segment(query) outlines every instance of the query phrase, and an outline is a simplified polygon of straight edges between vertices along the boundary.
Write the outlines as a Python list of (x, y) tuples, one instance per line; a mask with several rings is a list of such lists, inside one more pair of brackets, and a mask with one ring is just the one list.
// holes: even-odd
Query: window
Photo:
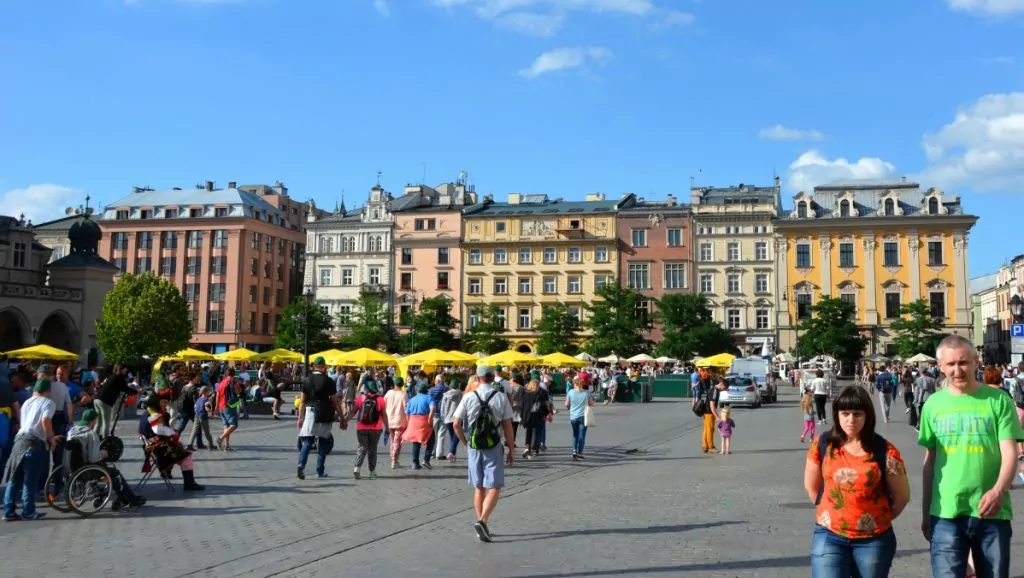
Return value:
[(553, 294), (557, 293), (557, 278), (554, 276), (545, 276), (543, 279), (543, 294)]
[(928, 241), (928, 265), (935, 266), (942, 265), (944, 264), (943, 253), (943, 245), (942, 241)]
[(449, 264), (449, 249), (445, 247), (440, 247), (442, 248), (438, 248), (438, 261), (437, 261), (439, 265), (445, 265)]
[(377, 240), (375, 236), (369, 236), (367, 240), (368, 252), (376, 252), (378, 249), (377, 244)]
[(354, 268), (347, 267), (342, 269), (342, 278), (341, 286), (352, 286), (354, 282)]
[(319, 270), (319, 282), (320, 286), (331, 286), (333, 283), (333, 269), (325, 267)]
[(766, 261), (769, 259), (768, 254), (768, 243), (765, 241), (757, 241), (755, 244), (755, 256), (756, 260), (761, 261)]
[(595, 262), (601, 263), (605, 263), (609, 261), (609, 252), (608, 247), (604, 246), (599, 246), (595, 248)]
[(497, 222), (495, 225), (495, 229), (496, 233), (502, 233), (506, 232), (506, 223), (504, 222)]
[(220, 218), (226, 217), (228, 213), (228, 209), (227, 208), (217, 207), (219, 208), (215, 208), (215, 217)]
[(727, 293), (741, 293), (741, 279), (740, 275), (735, 273), (727, 275)]
[(410, 304), (401, 304), (399, 310), (399, 325), (408, 326), (412, 324), (414, 316), (413, 313), (413, 306)]
[(478, 295), (482, 294), (482, 280), (479, 278), (470, 278), (468, 285), (468, 294), (473, 295)]
[(269, 260), (264, 262), (263, 273), (263, 277), (267, 279), (271, 279), (271, 270), (272, 264)]
[(469, 322), (469, 327), (470, 329), (474, 327), (478, 324), (479, 320), (479, 309), (474, 307), (475, 308), (469, 308), (468, 314)]
[(518, 293), (524, 295), (532, 293), (532, 279), (529, 277), (520, 277), (518, 280)]
[(853, 309), (853, 318), (856, 318), (856, 293), (845, 292), (840, 294), (840, 299), (845, 302), (851, 305)]
[(353, 238), (347, 236), (343, 236), (341, 240), (341, 252), (347, 253), (355, 250), (354, 242)]
[(493, 285), (494, 289), (493, 293), (498, 295), (502, 295), (507, 294), (507, 278), (503, 277), (498, 277), (494, 279)]
[(340, 325), (348, 325), (350, 321), (352, 313), (352, 305), (340, 305), (337, 312), (336, 317)]
[(161, 260), (161, 275), (174, 275), (176, 272), (176, 257), (163, 257)]
[(939, 200), (935, 197), (931, 197), (928, 201), (928, 215), (939, 215)]
[(636, 304), (634, 313), (636, 318), (644, 320), (649, 320), (650, 316), (650, 300), (646, 299), (639, 299)]
[(755, 292), (760, 293), (769, 293), (769, 274), (765, 273), (757, 273), (755, 277)]
[(437, 290), (449, 290), (449, 272), (437, 272)]
[(884, 201), (884, 216), (895, 216), (895, 201), (890, 198)]
[(251, 236), (251, 248), (259, 250), (260, 246), (260, 241), (261, 237), (259, 232), (253, 232)]
[(568, 250), (568, 263), (581, 263), (582, 261), (581, 249), (578, 247), (570, 247)]
[(177, 249), (177, 241), (178, 239), (177, 232), (170, 231), (166, 231), (162, 233), (162, 239), (161, 244), (163, 249)]
[(739, 261), (741, 257), (740, 256), (740, 244), (737, 242), (730, 242), (727, 246), (727, 257), (729, 261)]
[(214, 230), (213, 233), (213, 248), (228, 248), (228, 230)]
[(257, 294), (258, 290), (256, 285), (250, 285), (248, 290), (249, 300), (249, 304), (255, 304), (257, 300)]
[(278, 288), (275, 292), (275, 306), (279, 307), (283, 306), (283, 290)]
[(529, 248), (520, 248), (518, 254), (518, 262), (521, 264), (528, 264), (532, 263), (532, 250)]
[(469, 252), (469, 264), (482, 264), (482, 254), (480, 249), (471, 249)]
[(138, 235), (138, 241), (137, 239), (139, 249), (152, 249), (153, 243), (153, 232), (140, 232)]
[(199, 329), (199, 312), (194, 308), (190, 308), (189, 315), (193, 333), (198, 333)]
[(262, 301), (263, 305), (268, 306), (270, 305), (270, 287), (263, 287), (262, 292)]
[(210, 285), (209, 302), (223, 302), (225, 299), (226, 288), (224, 283), (214, 283)]
[(263, 334), (270, 334), (271, 330), (269, 313), (261, 313), (261, 328)]
[(116, 219), (119, 220), (127, 220), (129, 217), (129, 211), (125, 210), (118, 210), (116, 213)]
[(713, 246), (711, 242), (702, 242), (700, 245), (699, 256), (700, 254), (700, 260), (704, 262), (708, 262), (713, 260)]
[(543, 255), (543, 262), (547, 264), (552, 264), (557, 262), (557, 253), (556, 248), (550, 248), (544, 248)]
[(807, 218), (807, 202), (799, 202), (797, 205), (797, 218)]
[(901, 316), (900, 310), (901, 308), (901, 298), (899, 293), (885, 293), (885, 315), (887, 319), (895, 319)]
[(796, 294), (797, 306), (797, 315), (798, 319), (807, 319), (811, 317), (812, 296), (808, 293)]
[(495, 264), (507, 264), (508, 260), (507, 249), (495, 249), (494, 254)]
[(709, 294), (714, 292), (713, 275), (709, 273), (702, 273), (700, 276), (700, 292), (702, 293)]
[(128, 248), (128, 234), (123, 232), (114, 233), (112, 237), (112, 242), (114, 250), (123, 250)]
[(678, 247), (682, 246), (682, 230), (677, 228), (672, 229), (667, 229), (667, 245), (670, 247)]
[(412, 265), (412, 248), (401, 248), (401, 265)]
[(151, 258), (147, 257), (142, 258), (136, 258), (135, 269), (136, 274), (143, 274), (149, 272), (151, 269)]
[(521, 330), (529, 330), (532, 328), (531, 317), (531, 308), (519, 308), (518, 313), (518, 328)]
[(202, 248), (202, 231), (189, 231), (187, 234), (187, 238), (188, 248), (193, 249), (197, 249)]
[(248, 318), (247, 323), (246, 332), (250, 333), (254, 333), (256, 329), (256, 312), (251, 310), (248, 314)]
[[(128, 265), (127, 258), (116, 258), (112, 260), (116, 268), (122, 273), (127, 272), (127, 267)], [(15, 264), (17, 267), (17, 248), (15, 248)]]
[(380, 284), (381, 276), (381, 271), (380, 267), (372, 266), (368, 268), (368, 283), (374, 285)]
[(799, 268), (811, 268), (812, 264), (811, 259), (811, 246), (807, 243), (798, 243), (796, 246), (796, 266)]
[(164, 213), (164, 217), (167, 218), (178, 218), (179, 213), (178, 209), (165, 209)]
[(284, 239), (279, 239), (278, 242), (278, 255), (280, 256), (284, 256), (285, 254), (286, 247), (287, 241)]
[(568, 306), (567, 309), (567, 314), (574, 322), (577, 327), (580, 325), (580, 308), (576, 306)]
[(930, 313), (933, 318), (942, 320), (946, 319), (945, 292), (931, 292), (929, 295)]
[(250, 274), (254, 276), (258, 274), (258, 259), (254, 258), (253, 257), (250, 261)]
[(851, 242), (843, 242), (839, 244), (839, 266), (846, 268), (855, 267), (854, 252), (854, 244)]
[(611, 282), (611, 276), (607, 275), (595, 275), (595, 291), (600, 290), (604, 286)]
[(848, 200), (842, 200), (840, 203), (840, 217), (850, 217), (850, 204)]
[(284, 279), (284, 265), (279, 263), (276, 268), (276, 277), (278, 281), (283, 281)]
[(663, 285), (665, 289), (683, 289), (686, 287), (685, 278), (685, 263), (664, 263)]
[(635, 289), (649, 289), (649, 267), (647, 263), (630, 263), (628, 269), (628, 286)]
[(770, 328), (770, 314), (768, 309), (760, 308), (755, 310), (756, 329), (761, 330), (766, 330)]
[(891, 267), (899, 266), (899, 247), (898, 242), (892, 242), (888, 241), (883, 243), (884, 254), (883, 259), (884, 266)]
[(422, 231), (425, 230), (425, 219), (415, 219), (414, 222), (414, 230), (418, 231)]
[(211, 276), (225, 275), (227, 271), (227, 256), (216, 256), (211, 259), (211, 265), (210, 270)]
[(319, 238), (319, 253), (332, 253), (334, 248), (333, 245), (333, 239), (324, 235)]
[(568, 276), (568, 293), (573, 294), (578, 294), (582, 293), (582, 284), (580, 276)]
[(195, 276), (200, 275), (202, 266), (202, 261), (201, 257), (187, 257), (187, 270), (186, 274), (191, 276)]
[(647, 237), (647, 230), (643, 229), (633, 229), (631, 232), (632, 247), (646, 247), (647, 245), (646, 241)]
[(496, 320), (499, 327), (503, 329), (507, 328), (506, 312), (505, 308), (501, 307), (496, 310)]
[(412, 273), (406, 272), (400, 273), (400, 289), (407, 291), (412, 289)]
[(189, 208), (189, 218), (200, 218), (204, 216), (204, 209), (200, 208)]
[(222, 310), (209, 310), (207, 317), (207, 324), (206, 331), (209, 333), (220, 333), (224, 331), (224, 315)]

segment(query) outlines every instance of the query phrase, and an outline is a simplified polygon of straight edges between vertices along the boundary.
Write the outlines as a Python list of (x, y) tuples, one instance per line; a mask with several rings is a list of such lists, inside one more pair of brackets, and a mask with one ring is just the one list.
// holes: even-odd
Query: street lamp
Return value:
[(1020, 295), (1014, 295), (1009, 302), (1009, 308), (1015, 322), (1019, 323), (1024, 321), (1024, 300), (1021, 299)]
[(302, 293), (303, 306), (302, 313), (303, 341), (304, 377), (308, 377), (310, 365), (309, 358), (309, 331), (308, 331), (310, 307), (314, 300), (314, 292), (307, 286)]

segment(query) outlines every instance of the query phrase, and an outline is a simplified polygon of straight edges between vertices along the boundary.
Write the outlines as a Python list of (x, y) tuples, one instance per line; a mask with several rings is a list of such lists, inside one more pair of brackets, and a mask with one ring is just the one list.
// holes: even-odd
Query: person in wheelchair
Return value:
[(71, 456), (72, 469), (69, 473), (86, 464), (95, 464), (103, 466), (108, 472), (114, 484), (114, 489), (117, 494), (119, 504), (115, 503), (115, 510), (120, 507), (133, 508), (141, 507), (146, 503), (145, 499), (136, 495), (121, 473), (115, 467), (104, 462), (107, 456), (105, 450), (101, 450), (101, 441), (99, 435), (95, 430), (99, 420), (99, 413), (94, 409), (86, 409), (78, 423), (72, 427), (68, 435), (68, 449), (73, 453), (78, 452), (77, 456)]
[(192, 452), (188, 451), (178, 439), (178, 434), (169, 424), (169, 419), (167, 413), (168, 399), (153, 395), (145, 401), (146, 415), (140, 422), (140, 435), (146, 439), (146, 451), (151, 452), (156, 460), (157, 468), (162, 476), (169, 479), (171, 470), (176, 464), (181, 468), (184, 484), (183, 488), (185, 492), (195, 491), (202, 491), (206, 488), (195, 481), (192, 460)]

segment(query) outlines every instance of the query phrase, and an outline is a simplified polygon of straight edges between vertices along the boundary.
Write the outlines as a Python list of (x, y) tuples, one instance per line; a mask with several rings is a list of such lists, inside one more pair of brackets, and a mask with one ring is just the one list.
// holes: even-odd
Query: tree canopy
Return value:
[(656, 317), (663, 326), (664, 337), (657, 347), (658, 354), (682, 360), (690, 359), (695, 356), (707, 356), (723, 353), (738, 354), (733, 335), (714, 320), (705, 294), (669, 294), (658, 300)]
[(859, 359), (862, 355), (868, 340), (859, 334), (855, 321), (855, 306), (841, 299), (822, 296), (817, 303), (811, 306), (811, 317), (801, 321), (798, 327), (799, 332), (798, 349), (801, 357), (811, 357), (819, 355), (829, 355), (839, 360), (853, 361)]
[(901, 306), (900, 313), (903, 317), (892, 322), (890, 326), (894, 334), (894, 342), (898, 355), (902, 358), (911, 357), (919, 353), (934, 355), (935, 350), (943, 336), (944, 322), (940, 317), (933, 317), (929, 303), (926, 299), (922, 298)]
[(341, 340), (346, 348), (356, 349), (360, 348), (381, 349), (390, 349), (393, 344), (394, 336), (390, 321), (390, 313), (387, 302), (379, 294), (370, 292), (362, 292), (345, 326), (346, 334)]
[(476, 323), (465, 332), (463, 338), (465, 351), (481, 352), (491, 355), (507, 350), (509, 346), (508, 340), (503, 337), (506, 330), (499, 317), (499, 308), (493, 305), (488, 305), (478, 309)]
[(324, 309), (315, 304), (306, 305), (301, 299), (297, 299), (284, 308), (277, 322), (275, 337), (275, 347), (301, 352), (304, 344), (304, 325), (308, 323), (308, 352), (312, 353), (335, 347), (329, 333), (334, 325), (330, 316)]
[(588, 352), (598, 357), (614, 353), (623, 357), (628, 357), (649, 351), (651, 342), (646, 336), (651, 327), (650, 317), (643, 306), (648, 299), (634, 289), (626, 287), (616, 281), (604, 285), (597, 290), (596, 298), (592, 303), (583, 305), (589, 314), (585, 322), (586, 327), (592, 332), (587, 345)]
[(143, 356), (158, 357), (170, 355), (188, 347), (192, 334), (189, 306), (178, 288), (172, 283), (152, 273), (138, 275), (125, 272), (104, 299), (101, 318), (96, 320), (97, 342), (106, 360), (115, 363), (133, 363), (142, 360)]
[(423, 299), (419, 305), (419, 310), (413, 318), (411, 331), (402, 337), (402, 350), (410, 353), (435, 348), (447, 351), (453, 349), (456, 338), (453, 332), (460, 322), (451, 315), (451, 300), (443, 296)]
[(577, 317), (570, 314), (568, 306), (562, 302), (543, 306), (542, 315), (537, 327), (540, 337), (536, 345), (538, 354), (545, 355), (557, 352), (561, 352), (572, 356), (580, 352), (578, 344), (580, 323)]

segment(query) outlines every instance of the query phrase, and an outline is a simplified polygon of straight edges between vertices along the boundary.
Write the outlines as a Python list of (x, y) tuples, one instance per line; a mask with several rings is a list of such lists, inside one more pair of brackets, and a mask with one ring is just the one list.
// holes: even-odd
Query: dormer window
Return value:
[(807, 218), (807, 203), (802, 201), (798, 203), (797, 208), (797, 218)]
[(885, 199), (884, 204), (884, 209), (883, 211), (885, 216), (895, 216), (896, 213), (895, 208), (895, 200), (890, 198), (889, 199)]
[(840, 211), (840, 217), (850, 217), (850, 202), (844, 199), (840, 203), (839, 207)]
[(380, 216), (379, 210), (378, 209), (374, 209), (372, 213), (372, 220), (379, 220)]
[(928, 199), (928, 215), (939, 215), (939, 206), (940, 206), (938, 198), (933, 196)]

